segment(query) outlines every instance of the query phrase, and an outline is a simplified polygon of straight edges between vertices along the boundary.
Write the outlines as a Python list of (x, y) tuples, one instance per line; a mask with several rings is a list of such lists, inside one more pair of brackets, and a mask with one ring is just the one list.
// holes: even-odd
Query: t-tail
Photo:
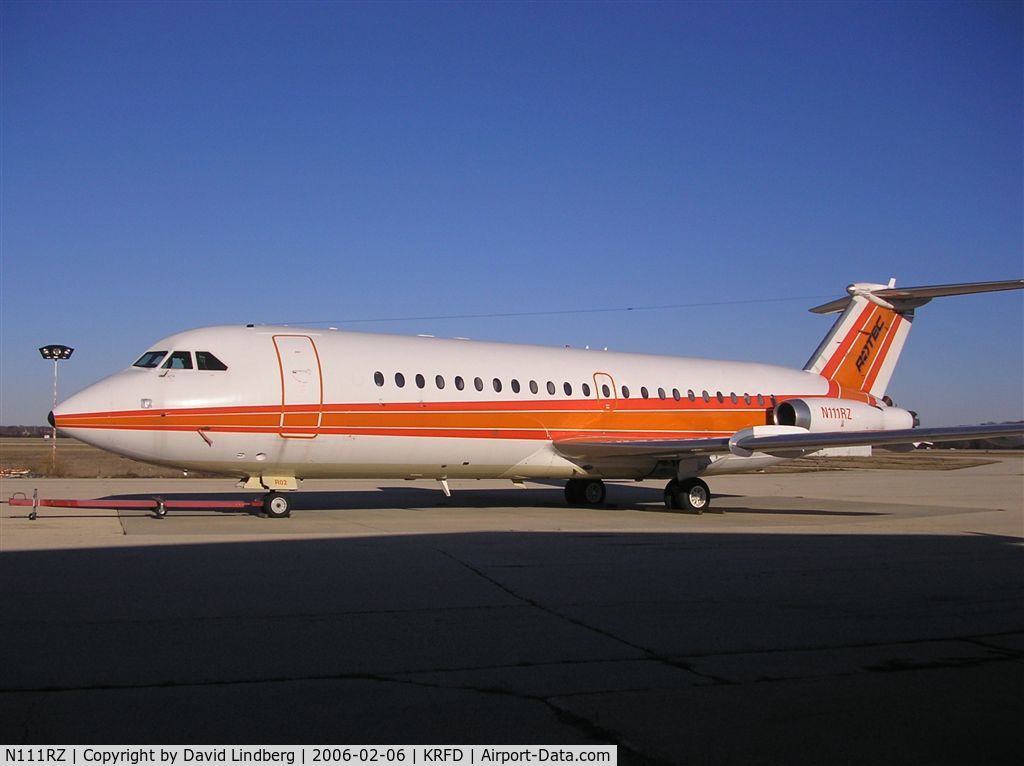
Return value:
[(804, 368), (834, 381), (846, 390), (859, 390), (880, 398), (884, 395), (911, 328), (915, 310), (936, 297), (1018, 289), (1024, 288), (1024, 280), (1014, 280), (903, 288), (895, 288), (895, 278), (887, 284), (855, 283), (847, 288), (848, 296), (811, 309), (815, 314), (842, 313)]

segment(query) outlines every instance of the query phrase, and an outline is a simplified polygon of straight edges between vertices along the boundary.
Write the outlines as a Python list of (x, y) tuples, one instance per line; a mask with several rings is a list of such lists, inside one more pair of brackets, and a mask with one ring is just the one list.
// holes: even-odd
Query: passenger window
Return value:
[(385, 380), (383, 373), (379, 371), (374, 373), (374, 378), (375, 384), (379, 387), (383, 387)]
[(748, 393), (744, 393), (743, 397), (745, 404), (750, 405), (751, 403), (751, 397)]
[(703, 389), (702, 394), (702, 398), (705, 403), (709, 403), (710, 401), (710, 396), (708, 391)]
[(757, 396), (757, 401), (759, 406), (762, 407), (764, 406), (765, 402), (763, 395), (759, 394)]
[(197, 369), (207, 371), (227, 371), (227, 366), (211, 353), (206, 351), (196, 351), (196, 357)]
[(465, 384), (463, 378), (460, 376), (456, 376), (454, 380), (455, 386), (459, 391), (464, 390)]
[(552, 381), (548, 381), (546, 385), (547, 392), (551, 395), (553, 395), (556, 393), (556, 389), (555, 385)]
[(156, 368), (160, 363), (166, 354), (166, 351), (148, 351), (139, 358), (133, 365), (133, 366), (147, 369)]
[(495, 392), (502, 392), (502, 383), (500, 379), (496, 378), (492, 382), (493, 388)]
[(693, 402), (696, 400), (696, 396), (694, 391), (690, 388), (687, 392), (687, 395), (688, 401)]
[(537, 394), (539, 390), (538, 383), (534, 380), (529, 380), (529, 388), (532, 394)]
[(475, 376), (474, 381), (474, 386), (477, 391), (483, 391), (483, 382), (481, 378)]
[(588, 383), (583, 383), (581, 387), (582, 388), (582, 392), (585, 397), (590, 397), (591, 393), (590, 387)]
[(738, 402), (738, 398), (735, 392), (731, 392), (730, 395), (730, 399), (733, 404), (737, 404)]
[(606, 384), (602, 384), (602, 394), (604, 398), (611, 398), (611, 392), (610, 387)]
[(622, 396), (627, 399), (630, 397), (630, 393), (629, 389), (626, 385), (622, 385)]
[(404, 387), (405, 383), (405, 379), (403, 374), (399, 372), (395, 374), (395, 383), (398, 388)]
[(512, 379), (510, 384), (513, 392), (518, 394), (521, 389), (519, 381), (516, 379)]
[(440, 390), (444, 389), (445, 385), (445, 381), (442, 375), (436, 375), (435, 379), (435, 383), (436, 387)]
[(724, 403), (724, 396), (722, 392), (720, 391), (716, 391), (716, 398), (719, 403)]
[(572, 385), (568, 382), (563, 383), (563, 389), (566, 396), (572, 396)]
[(191, 352), (174, 351), (168, 358), (167, 361), (163, 364), (163, 368), (168, 369), (193, 369), (192, 358)]
[(648, 390), (645, 386), (640, 388), (642, 398), (646, 399), (649, 398), (649, 394)]
[(659, 398), (663, 400), (666, 399), (666, 393), (664, 388), (660, 387), (658, 389), (658, 394)]
[[(678, 388), (673, 388), (672, 392), (673, 398), (677, 402), (681, 400), (681, 394)], [(692, 391), (691, 394), (692, 397)]]
[(415, 379), (416, 386), (422, 390), (425, 386), (425, 377), (421, 374), (416, 374)]

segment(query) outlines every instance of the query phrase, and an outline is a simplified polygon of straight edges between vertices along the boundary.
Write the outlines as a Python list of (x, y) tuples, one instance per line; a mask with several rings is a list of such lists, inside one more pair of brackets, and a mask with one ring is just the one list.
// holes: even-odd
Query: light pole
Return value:
[[(39, 348), (39, 352), (44, 359), (53, 360), (54, 364), (53, 385), (53, 409), (56, 409), (58, 390), (58, 361), (70, 359), (74, 349), (70, 347), (58, 344), (53, 344)], [(51, 438), (52, 442), (51, 459), (51, 473), (55, 473), (56, 461), (56, 442), (57, 438), (55, 422), (54, 422)]]

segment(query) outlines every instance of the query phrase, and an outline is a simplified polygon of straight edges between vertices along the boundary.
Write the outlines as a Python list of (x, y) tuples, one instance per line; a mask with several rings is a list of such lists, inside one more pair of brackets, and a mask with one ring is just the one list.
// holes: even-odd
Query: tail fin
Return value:
[(842, 313), (804, 368), (836, 382), (845, 388), (860, 390), (880, 398), (884, 395), (910, 330), (915, 310), (935, 297), (1024, 288), (1024, 280), (1015, 280), (904, 288), (896, 288), (893, 278), (888, 285), (855, 282), (846, 289), (850, 296), (810, 309), (815, 313)]

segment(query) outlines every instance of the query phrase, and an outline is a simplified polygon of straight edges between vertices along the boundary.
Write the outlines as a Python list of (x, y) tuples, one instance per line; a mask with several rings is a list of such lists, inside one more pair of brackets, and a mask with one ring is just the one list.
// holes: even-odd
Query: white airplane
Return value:
[(700, 477), (748, 471), (836, 446), (897, 444), (1022, 434), (1024, 427), (1012, 425), (922, 429), (914, 412), (897, 407), (884, 395), (917, 309), (935, 297), (1023, 288), (1024, 280), (908, 288), (866, 283), (850, 284), (845, 297), (810, 311), (842, 314), (801, 371), (764, 364), (276, 326), (216, 326), (188, 331), (159, 340), (132, 365), (65, 400), (50, 415), (50, 422), (67, 435), (109, 451), (145, 462), (239, 477), (246, 488), (264, 491), (263, 510), (271, 517), (288, 516), (292, 502), (288, 494), (305, 478), (431, 479), (448, 494), (448, 479), (499, 478), (512, 480), (563, 479), (568, 503), (599, 504), (605, 500), (605, 480), (669, 479), (663, 495), (668, 509), (699, 513), (710, 508), (711, 491)]

